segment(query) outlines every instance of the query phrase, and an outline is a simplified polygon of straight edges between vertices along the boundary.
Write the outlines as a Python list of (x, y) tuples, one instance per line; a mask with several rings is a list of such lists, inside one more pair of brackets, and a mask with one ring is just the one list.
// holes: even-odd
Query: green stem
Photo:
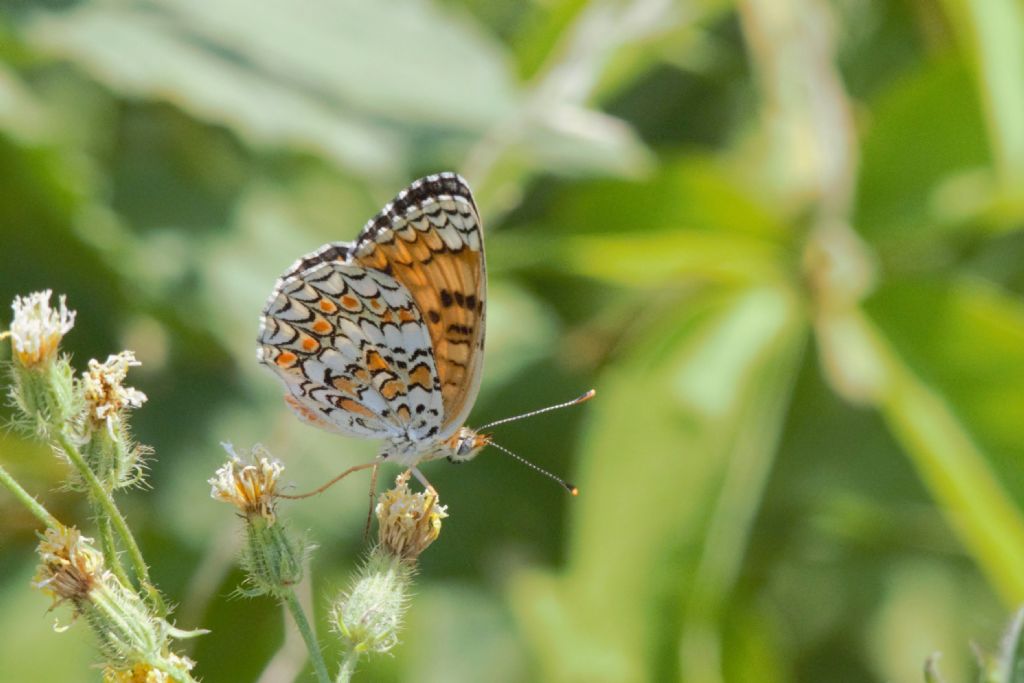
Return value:
[(149, 597), (159, 616), (166, 616), (169, 611), (162, 597), (150, 580), (148, 569), (137, 543), (126, 521), (114, 502), (112, 497), (89, 467), (82, 455), (63, 430), (55, 430), (54, 438), (85, 481), (91, 497), (113, 525), (126, 548), (136, 576)]
[(127, 588), (132, 586), (118, 554), (111, 524), (109, 517), (100, 510), (97, 505), (93, 507), (98, 507), (95, 511), (101, 544), (107, 564), (112, 570), (117, 579)]
[(360, 655), (353, 650), (347, 650), (344, 654), (338, 674), (335, 683), (349, 683), (354, 675)]
[(40, 521), (47, 527), (57, 529), (62, 527), (59, 521), (41, 504), (31, 495), (8, 473), (6, 469), (0, 466), (0, 482)]
[(316, 637), (293, 589), (287, 589), (283, 595), (283, 601), (291, 613), (297, 627), (306, 645), (318, 679), (319, 683), (331, 683)]

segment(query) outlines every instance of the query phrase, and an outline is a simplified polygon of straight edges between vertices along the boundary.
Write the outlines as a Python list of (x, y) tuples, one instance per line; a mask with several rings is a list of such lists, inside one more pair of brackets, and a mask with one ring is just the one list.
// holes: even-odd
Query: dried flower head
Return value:
[(75, 527), (62, 527), (56, 528), (48, 528), (38, 546), (37, 551), (41, 560), (33, 584), (54, 598), (54, 606), (66, 600), (79, 603), (87, 598), (92, 590), (105, 578), (103, 555), (91, 545), (92, 539), (83, 536)]
[(106, 668), (103, 673), (103, 683), (171, 683), (172, 679), (168, 673), (143, 663), (134, 666), (128, 669), (122, 669)]
[(59, 306), (55, 309), (51, 308), (50, 301), (52, 290), (30, 293), (27, 297), (16, 296), (12, 306), (14, 316), (8, 333), (12, 340), (15, 357), (23, 367), (31, 368), (54, 359), (63, 336), (73, 328), (76, 313), (67, 309), (64, 295), (59, 296)]
[(246, 462), (236, 454), (232, 445), (225, 443), (221, 444), (230, 455), (229, 461), (216, 471), (215, 476), (207, 481), (211, 486), (211, 495), (214, 499), (232, 503), (249, 517), (256, 516), (263, 517), (271, 525), (275, 519), (275, 506), (277, 482), (285, 466), (278, 460), (274, 458), (260, 445), (254, 446), (248, 457)]
[(88, 371), (83, 374), (82, 385), (88, 418), (94, 425), (105, 424), (112, 435), (122, 413), (126, 409), (139, 407), (148, 399), (143, 392), (123, 385), (129, 368), (141, 365), (132, 351), (123, 351), (118, 354), (109, 356), (103, 364), (91, 358)]
[(397, 476), (395, 486), (381, 495), (375, 510), (379, 525), (379, 541), (382, 548), (395, 557), (406, 560), (414, 560), (431, 544), (438, 538), (442, 524), (441, 520), (447, 517), (446, 507), (439, 505), (436, 491), (432, 487), (423, 492), (413, 493), (408, 486), (409, 471)]
[[(148, 663), (139, 663), (129, 668), (119, 668), (107, 667), (103, 673), (103, 683), (170, 683), (177, 679), (163, 668), (158, 668)], [(169, 652), (164, 658), (168, 668), (178, 672), (191, 670), (195, 664), (192, 660)]]

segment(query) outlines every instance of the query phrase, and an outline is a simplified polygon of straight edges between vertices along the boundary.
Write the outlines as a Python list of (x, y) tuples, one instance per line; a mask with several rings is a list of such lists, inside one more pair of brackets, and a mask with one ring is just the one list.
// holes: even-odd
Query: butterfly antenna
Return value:
[(486, 424), (476, 429), (478, 431), (545, 413), (579, 404), (593, 398), (596, 394), (596, 390), (592, 389), (584, 394), (572, 400), (532, 411), (515, 416), (505, 418)]
[(574, 496), (578, 496), (578, 488), (561, 478), (518, 455), (510, 450), (490, 440), (488, 445), (492, 446), (508, 455), (537, 472), (555, 481)]

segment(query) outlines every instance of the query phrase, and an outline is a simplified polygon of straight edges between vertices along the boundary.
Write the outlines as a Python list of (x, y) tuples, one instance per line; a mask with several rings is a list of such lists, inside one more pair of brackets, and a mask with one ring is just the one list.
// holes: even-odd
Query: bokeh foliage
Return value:
[[(125, 509), (185, 627), (211, 628), (192, 653), (206, 682), (255, 680), (272, 659), (286, 671), (296, 655), (273, 604), (226, 599), (235, 583), (233, 519), (208, 498), (205, 482), (222, 457), (217, 441), (265, 442), (302, 490), (373, 454), (375, 445), (332, 437), (301, 426), (281, 404), (279, 385), (253, 361), (256, 316), (275, 278), (294, 258), (326, 241), (352, 239), (367, 217), (415, 176), (448, 168), (463, 172), (475, 189), (486, 225), (491, 289), (486, 377), (473, 420), (476, 424), (598, 388), (599, 398), (584, 408), (506, 427), (500, 441), (580, 485), (577, 501), (494, 452), (458, 470), (439, 464), (428, 470), (451, 514), (440, 540), (423, 558), (410, 622), (396, 657), (367, 665), (364, 681), (914, 681), (935, 649), (950, 680), (966, 680), (973, 667), (968, 641), (993, 642), (1024, 591), (1024, 8), (1016, 0), (778, 1), (552, 0), (530, 2), (309, 0), (301, 3), (181, 0), (6, 3), (0, 15), (0, 299), (43, 287), (66, 293), (80, 317), (66, 343), (79, 362), (130, 346), (144, 364), (133, 381), (151, 400), (134, 420), (140, 440), (156, 447), (151, 490), (133, 493)], [(81, 629), (51, 634), (43, 596), (30, 593), (34, 520), (1, 495), (0, 659), (10, 680), (86, 680), (92, 655)], [(315, 600), (337, 590), (359, 556), (366, 493), (361, 479), (289, 510), (320, 542), (313, 566)], [(70, 495), (51, 489), (57, 466), (50, 454), (5, 433), (0, 457), (63, 518), (84, 519)]]

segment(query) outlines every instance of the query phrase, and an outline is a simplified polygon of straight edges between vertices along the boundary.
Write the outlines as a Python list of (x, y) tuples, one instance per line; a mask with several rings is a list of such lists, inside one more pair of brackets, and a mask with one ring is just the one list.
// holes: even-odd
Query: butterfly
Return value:
[[(297, 260), (278, 280), (262, 312), (258, 336), (257, 358), (285, 384), (287, 405), (306, 423), (343, 435), (385, 440), (377, 461), (395, 462), (409, 468), (426, 484), (416, 465), (443, 457), (452, 462), (467, 462), (493, 442), (489, 436), (464, 425), (479, 391), (482, 374), (487, 298), (486, 266), (480, 214), (466, 181), (455, 173), (439, 173), (412, 182), (366, 224), (355, 241), (330, 243)], [(592, 391), (580, 399), (531, 413), (543, 412), (590, 398)]]

